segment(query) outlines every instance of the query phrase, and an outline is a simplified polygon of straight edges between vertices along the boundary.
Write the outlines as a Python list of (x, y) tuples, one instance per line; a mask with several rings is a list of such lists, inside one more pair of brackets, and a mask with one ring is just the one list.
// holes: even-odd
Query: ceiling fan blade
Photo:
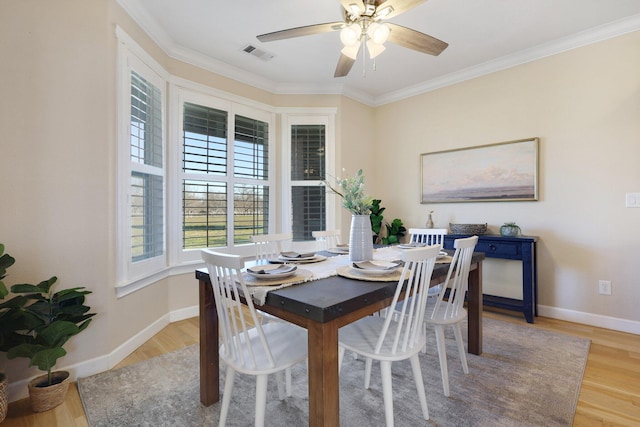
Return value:
[[(428, 0), (388, 0), (381, 3), (377, 6), (375, 16), (378, 16), (383, 19), (387, 19), (392, 18), (406, 11), (427, 1)], [(393, 8), (387, 12), (386, 9), (389, 7)]]
[[(348, 12), (352, 14), (356, 12), (352, 9), (356, 7), (359, 9), (359, 13), (357, 13), (358, 16), (365, 11), (365, 6), (363, 0), (340, 0), (340, 2), (344, 9)], [(356, 6), (351, 6), (354, 5)]]
[(343, 77), (347, 75), (350, 71), (355, 62), (355, 60), (343, 54), (341, 54), (337, 65), (335, 70), (334, 77)]
[(389, 26), (391, 30), (389, 34), (388, 41), (410, 49), (436, 56), (448, 47), (448, 43), (442, 41), (436, 38), (409, 28), (387, 22), (385, 24)]
[(266, 42), (291, 38), (311, 35), (339, 30), (344, 27), (344, 22), (334, 22), (330, 23), (318, 24), (294, 28), (258, 35), (256, 38), (262, 42)]

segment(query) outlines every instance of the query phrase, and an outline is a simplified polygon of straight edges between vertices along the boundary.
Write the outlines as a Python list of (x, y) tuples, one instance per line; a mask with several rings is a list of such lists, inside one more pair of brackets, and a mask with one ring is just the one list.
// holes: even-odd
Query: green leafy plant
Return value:
[(403, 222), (399, 219), (395, 218), (391, 224), (386, 223), (387, 236), (382, 239), (383, 244), (396, 244), (400, 243), (400, 238), (405, 235), (406, 229), (403, 225)]
[[(5, 342), (10, 341), (14, 325), (9, 316), (9, 308), (4, 306), (6, 304), (0, 304), (0, 351), (4, 351)], [(8, 291), (3, 281), (3, 280), (7, 275), (7, 269), (15, 263), (15, 259), (8, 254), (4, 253), (5, 245), (0, 243), (0, 299), (4, 299), (8, 295)], [(4, 381), (6, 377), (5, 373), (0, 371), (0, 382)]]
[(37, 285), (27, 284), (16, 284), (11, 287), (11, 292), (17, 295), (7, 302), (8, 314), (13, 316), (14, 322), (19, 324), (20, 329), (15, 332), (7, 352), (7, 357), (11, 359), (22, 357), (30, 359), (30, 366), (36, 366), (47, 373), (47, 385), (53, 385), (53, 377), (52, 370), (59, 358), (67, 354), (63, 347), (70, 338), (78, 334), (88, 327), (95, 313), (87, 313), (91, 309), (84, 304), (86, 295), (92, 293), (83, 287), (78, 287), (62, 290), (54, 293), (52, 289), (58, 278), (54, 276), (49, 279), (41, 282)]
[(382, 214), (386, 208), (380, 206), (381, 200), (379, 199), (373, 199), (370, 216), (372, 231), (374, 234), (374, 243), (379, 243), (380, 237), (379, 238), (382, 227), (383, 223), (383, 216)]
[(8, 254), (5, 254), (4, 251), (5, 247), (4, 244), (0, 244), (0, 299), (4, 299), (8, 295), (8, 291), (2, 279), (6, 276), (6, 271), (9, 267), (15, 263), (15, 259)]
[(361, 168), (357, 173), (355, 177), (350, 177), (342, 179), (338, 178), (337, 177), (335, 185), (331, 185), (328, 181), (324, 181), (324, 184), (328, 187), (330, 191), (342, 198), (342, 206), (353, 214), (358, 215), (369, 215), (371, 210), (372, 202), (371, 197), (365, 194), (365, 188), (363, 172)]

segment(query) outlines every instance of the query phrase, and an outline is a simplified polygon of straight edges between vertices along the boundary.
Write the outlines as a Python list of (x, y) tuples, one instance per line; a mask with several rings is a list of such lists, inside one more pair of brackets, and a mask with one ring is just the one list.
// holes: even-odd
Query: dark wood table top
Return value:
[[(387, 282), (367, 281), (351, 279), (340, 276), (331, 277), (298, 284), (270, 291), (267, 295), (265, 306), (275, 307), (321, 323), (330, 321), (368, 305), (373, 301), (378, 301), (392, 297), (398, 281)], [(434, 267), (432, 278), (432, 285), (438, 284), (446, 277), (449, 267), (449, 263), (437, 263)], [(205, 280), (209, 279), (206, 269), (198, 269), (195, 278)], [(484, 259), (484, 253), (474, 253), (471, 263), (476, 263)]]

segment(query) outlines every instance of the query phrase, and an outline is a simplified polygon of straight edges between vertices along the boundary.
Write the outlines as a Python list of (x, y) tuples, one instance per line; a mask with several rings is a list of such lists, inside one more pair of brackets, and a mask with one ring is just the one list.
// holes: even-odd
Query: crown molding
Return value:
[(537, 60), (591, 44), (640, 30), (640, 14), (608, 24), (597, 27), (560, 39), (528, 49), (452, 73), (406, 88), (376, 97), (373, 106), (378, 106), (402, 100), (407, 98), (503, 70)]
[(279, 83), (178, 45), (171, 38), (146, 12), (136, 0), (116, 0), (132, 18), (167, 55), (175, 59), (201, 68), (230, 79), (276, 94), (305, 95), (343, 95), (369, 106), (375, 107), (394, 102), (520, 65), (570, 50), (640, 30), (640, 14), (597, 27), (560, 39), (458, 71), (454, 72), (402, 89), (377, 96), (339, 84), (299, 84)]

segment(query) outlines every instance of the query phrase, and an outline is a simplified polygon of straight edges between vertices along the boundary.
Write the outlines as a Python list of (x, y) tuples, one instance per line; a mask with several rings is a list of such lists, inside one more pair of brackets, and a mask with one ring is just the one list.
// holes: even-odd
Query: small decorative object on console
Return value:
[(507, 237), (517, 236), (521, 234), (521, 230), (519, 226), (514, 222), (508, 222), (506, 223), (500, 227), (500, 234), (503, 236), (509, 236)]
[(449, 227), (452, 234), (462, 234), (477, 235), (486, 233), (487, 229), (487, 224), (454, 224), (450, 223)]

